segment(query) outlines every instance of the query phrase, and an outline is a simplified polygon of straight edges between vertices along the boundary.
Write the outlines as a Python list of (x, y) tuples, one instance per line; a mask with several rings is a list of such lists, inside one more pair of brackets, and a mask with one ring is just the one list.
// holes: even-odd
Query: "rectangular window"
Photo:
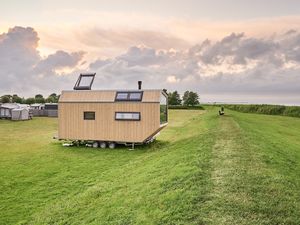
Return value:
[(142, 99), (143, 92), (141, 91), (135, 91), (131, 92), (117, 92), (115, 100), (118, 101), (141, 101)]
[(127, 100), (128, 98), (128, 93), (126, 92), (118, 92), (116, 96), (116, 100), (122, 101), (123, 100)]
[(142, 92), (133, 92), (129, 93), (129, 100), (131, 100), (136, 101), (134, 100), (138, 101), (141, 101), (142, 99)]
[(141, 112), (116, 112), (115, 115), (115, 120), (125, 120), (136, 121), (140, 121), (141, 118), (140, 113)]
[(168, 122), (168, 111), (167, 98), (165, 94), (161, 93), (160, 100), (160, 124), (163, 124)]
[(84, 112), (84, 120), (95, 120), (95, 112)]

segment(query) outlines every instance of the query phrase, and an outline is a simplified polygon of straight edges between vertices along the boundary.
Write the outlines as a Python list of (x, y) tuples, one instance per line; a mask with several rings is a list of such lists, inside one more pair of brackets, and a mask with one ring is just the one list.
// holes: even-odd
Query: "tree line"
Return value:
[[(45, 103), (57, 103), (60, 96), (55, 93), (51, 93), (46, 99), (43, 95), (39, 94), (38, 94), (33, 97), (25, 98), (24, 97), (20, 97), (16, 94), (10, 95), (4, 95), (0, 97), (0, 102), (3, 103), (19, 103), (24, 104)], [(182, 97), (182, 99), (180, 95), (177, 91), (172, 92), (168, 92), (164, 90), (168, 95), (168, 104), (171, 105), (175, 105), (192, 106), (199, 105), (199, 97), (198, 93), (191, 91), (185, 91)]]
[(199, 105), (199, 96), (197, 92), (189, 91), (185, 91), (182, 97), (183, 98), (181, 98), (179, 93), (176, 91), (172, 92), (168, 92), (168, 104), (171, 105), (175, 105), (192, 106)]
[(16, 103), (25, 104), (44, 103), (57, 103), (60, 96), (55, 93), (53, 93), (46, 97), (46, 99), (43, 95), (39, 94), (38, 94), (33, 97), (26, 98), (22, 97), (20, 97), (16, 94), (10, 95), (4, 95), (0, 97), (0, 102), (3, 103)]

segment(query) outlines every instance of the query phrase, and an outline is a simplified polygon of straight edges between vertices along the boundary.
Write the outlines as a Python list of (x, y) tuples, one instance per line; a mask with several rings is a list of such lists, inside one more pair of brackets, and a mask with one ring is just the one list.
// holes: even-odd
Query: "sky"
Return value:
[(201, 102), (225, 102), (262, 103), (300, 105), (300, 0), (225, 0), (221, 1), (189, 0), (182, 1), (176, 0), (144, 1), (140, 0), (106, 1), (102, 0), (70, 1), (63, 0), (41, 1), (18, 1), (14, 0), (0, 2), (0, 94), (16, 94), (27, 97), (40, 93), (46, 96), (54, 92), (72, 89), (80, 72), (97, 72), (93, 89), (133, 89), (137, 87), (137, 81), (142, 79), (144, 88), (155, 89), (165, 88), (170, 91), (178, 90), (181, 94), (186, 90), (198, 91)]

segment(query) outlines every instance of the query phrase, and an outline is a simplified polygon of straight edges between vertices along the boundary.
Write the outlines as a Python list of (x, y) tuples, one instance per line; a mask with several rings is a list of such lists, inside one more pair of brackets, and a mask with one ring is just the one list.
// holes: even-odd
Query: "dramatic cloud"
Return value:
[(53, 73), (58, 69), (68, 68), (72, 68), (76, 66), (81, 59), (83, 58), (84, 52), (78, 52), (68, 53), (60, 50), (55, 53), (50, 55), (46, 58), (40, 61), (39, 62), (36, 66), (36, 70), (37, 72), (46, 74), (47, 73)]
[(57, 73), (57, 70), (69, 69), (73, 70), (83, 57), (84, 52), (78, 52), (68, 53), (63, 51), (59, 51), (44, 58), (41, 57), (37, 49), (39, 40), (37, 32), (33, 28), (15, 27), (0, 35), (0, 73), (1, 79), (0, 86), (1, 94), (8, 93), (30, 94), (46, 90), (50, 92), (52, 87), (53, 91), (58, 91), (57, 88), (64, 85), (59, 82), (66, 82), (67, 77), (61, 76)]
[[(145, 81), (146, 86), (165, 87), (172, 90), (176, 89), (182, 92), (189, 88), (197, 91), (203, 94), (228, 94), (271, 95), (278, 96), (287, 95), (294, 98), (300, 94), (300, 68), (298, 61), (300, 42), (299, 33), (295, 31), (291, 31), (281, 35), (275, 36), (265, 39), (252, 37), (248, 37), (243, 33), (237, 34), (233, 33), (214, 43), (212, 41), (206, 40), (199, 44), (182, 51), (156, 49), (143, 46), (137, 46), (129, 48), (127, 52), (114, 58), (103, 61), (99, 60), (91, 64), (90, 68), (96, 70), (102, 80), (98, 85), (100, 89), (102, 84), (107, 85), (112, 82), (117, 86), (121, 84), (125, 86), (134, 88), (136, 81), (141, 79)], [(97, 63), (98, 67), (93, 66)]]
[[(1, 94), (10, 93), (28, 94), (58, 92), (64, 89), (71, 89), (79, 73), (88, 71), (97, 73), (93, 89), (123, 88), (137, 88), (137, 80), (143, 80), (143, 88), (165, 88), (182, 92), (188, 89), (198, 91), (201, 96), (214, 96), (233, 96), (233, 99), (240, 100), (246, 95), (264, 96), (285, 97), (281, 102), (290, 102), (286, 99), (297, 99), (300, 94), (300, 34), (298, 30), (292, 30), (267, 37), (248, 36), (244, 33), (232, 33), (216, 41), (207, 39), (199, 43), (185, 48), (181, 44), (177, 49), (175, 39), (172, 39), (172, 45), (166, 45), (159, 36), (149, 33), (147, 39), (155, 38), (148, 46), (145, 41), (138, 42), (146, 37), (136, 37), (135, 42), (139, 43), (111, 58), (101, 54), (98, 59), (90, 60), (85, 58), (86, 48), (78, 49), (74, 52), (67, 52), (59, 49), (54, 53), (42, 57), (38, 50), (39, 37), (36, 31), (31, 28), (16, 27), (0, 35), (0, 74), (1, 78), (0, 87)], [(91, 39), (84, 35), (80, 38), (88, 45), (98, 44), (109, 38), (102, 30), (99, 34)], [(118, 44), (118, 35), (113, 35), (108, 45)], [(127, 45), (132, 36), (128, 36), (128, 41)], [(154, 42), (161, 43), (155, 46)], [(300, 104), (300, 98), (296, 103)]]

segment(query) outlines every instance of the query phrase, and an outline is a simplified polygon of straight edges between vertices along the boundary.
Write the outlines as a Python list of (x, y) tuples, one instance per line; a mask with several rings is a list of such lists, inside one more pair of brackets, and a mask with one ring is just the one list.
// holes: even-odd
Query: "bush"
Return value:
[(300, 117), (300, 106), (291, 106), (273, 105), (225, 105), (226, 108), (237, 111), (242, 112), (251, 113), (255, 113), (273, 115), (280, 115), (296, 117)]
[(168, 109), (184, 109), (199, 110), (204, 110), (204, 107), (200, 105), (192, 106), (175, 105), (170, 105), (169, 104)]

